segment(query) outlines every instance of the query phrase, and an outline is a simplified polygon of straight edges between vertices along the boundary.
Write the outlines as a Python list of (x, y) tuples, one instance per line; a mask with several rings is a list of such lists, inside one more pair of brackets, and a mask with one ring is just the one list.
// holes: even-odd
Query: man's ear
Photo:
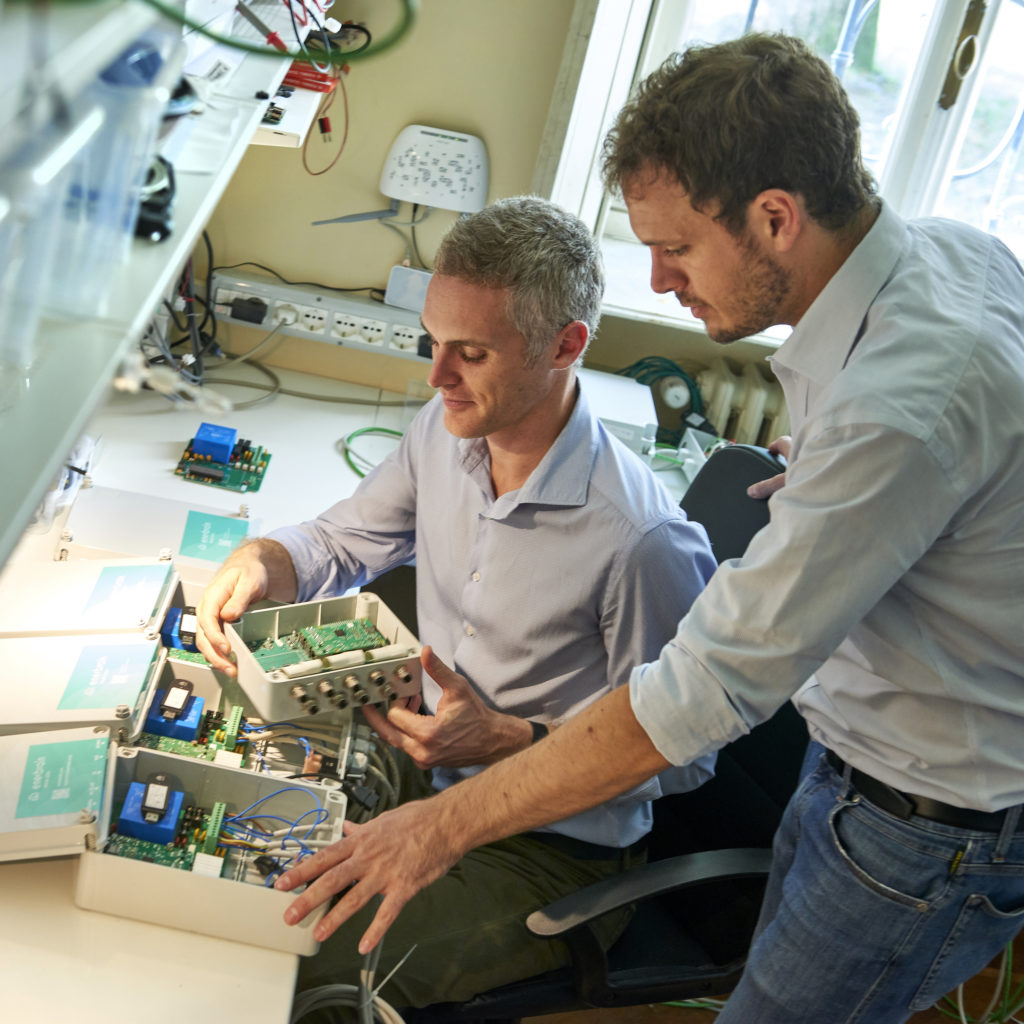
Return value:
[(586, 347), (589, 336), (589, 330), (586, 324), (578, 320), (574, 320), (565, 326), (559, 333), (555, 341), (553, 361), (553, 367), (561, 369), (573, 365), (583, 352)]
[(801, 200), (792, 193), (781, 189), (768, 189), (757, 195), (748, 207), (748, 227), (765, 245), (779, 253), (788, 252), (795, 243), (804, 226), (805, 213)]

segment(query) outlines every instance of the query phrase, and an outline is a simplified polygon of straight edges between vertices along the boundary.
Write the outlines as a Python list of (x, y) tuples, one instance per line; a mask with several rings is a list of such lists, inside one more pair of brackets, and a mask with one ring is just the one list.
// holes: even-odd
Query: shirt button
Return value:
[(475, 636), (475, 629), (470, 625), (465, 626), (465, 634), (470, 637)]
[(472, 572), (471, 578), (473, 582), (479, 582), (481, 578), (479, 572)]

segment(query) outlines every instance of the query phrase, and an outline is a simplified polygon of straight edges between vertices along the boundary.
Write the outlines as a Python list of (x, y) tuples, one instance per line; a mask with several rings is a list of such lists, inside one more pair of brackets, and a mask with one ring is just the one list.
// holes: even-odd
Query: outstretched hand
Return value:
[(236, 675), (236, 668), (231, 658), (230, 645), (223, 628), (224, 621), (236, 621), (253, 603), (267, 597), (293, 601), (297, 588), (294, 568), (286, 548), (273, 541), (261, 539), (242, 545), (229, 556), (204, 592), (196, 608), (197, 625), (196, 646), (212, 666), (230, 676)]
[(366, 954), (376, 946), (412, 895), (444, 874), (466, 850), (457, 848), (450, 831), (433, 809), (436, 798), (407, 803), (364, 824), (345, 823), (347, 837), (299, 863), (276, 880), (275, 887), (288, 892), (305, 883), (311, 883), (288, 907), (283, 918), (290, 926), (298, 923), (317, 907), (343, 891), (344, 895), (313, 929), (314, 938), (321, 943), (376, 895), (383, 897), (380, 907), (359, 943), (359, 954)]
[[(747, 490), (748, 496), (757, 499), (766, 499), (779, 490), (785, 485), (786, 475), (785, 471), (753, 484)], [(767, 448), (772, 454), (781, 455), (788, 461), (790, 455), (792, 440), (790, 436), (784, 435), (772, 441)]]
[(385, 715), (370, 705), (362, 709), (367, 721), (387, 743), (406, 752), (419, 768), (430, 768), (438, 766), (457, 767), (491, 763), (528, 746), (533, 732), (525, 720), (497, 711), (486, 704), (465, 677), (454, 672), (437, 657), (428, 645), (420, 653), (424, 672), (432, 677), (442, 692), (434, 715), (422, 715), (398, 705), (390, 707)]

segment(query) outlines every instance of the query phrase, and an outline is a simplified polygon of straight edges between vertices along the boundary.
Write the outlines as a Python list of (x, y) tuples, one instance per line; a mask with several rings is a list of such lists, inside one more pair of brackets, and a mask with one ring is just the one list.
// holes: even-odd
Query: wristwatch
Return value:
[(549, 729), (546, 724), (530, 720), (529, 722), (532, 732), (531, 744), (538, 742), (549, 734)]

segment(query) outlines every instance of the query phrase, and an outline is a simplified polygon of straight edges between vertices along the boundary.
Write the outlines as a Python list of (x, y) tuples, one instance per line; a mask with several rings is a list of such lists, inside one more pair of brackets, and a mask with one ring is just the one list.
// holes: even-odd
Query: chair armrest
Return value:
[(638, 865), (620, 874), (585, 887), (530, 914), (526, 921), (529, 931), (540, 937), (555, 938), (590, 922), (608, 912), (648, 898), (706, 883), (767, 874), (771, 864), (771, 849), (749, 849), (735, 848), (686, 854), (651, 863)]

